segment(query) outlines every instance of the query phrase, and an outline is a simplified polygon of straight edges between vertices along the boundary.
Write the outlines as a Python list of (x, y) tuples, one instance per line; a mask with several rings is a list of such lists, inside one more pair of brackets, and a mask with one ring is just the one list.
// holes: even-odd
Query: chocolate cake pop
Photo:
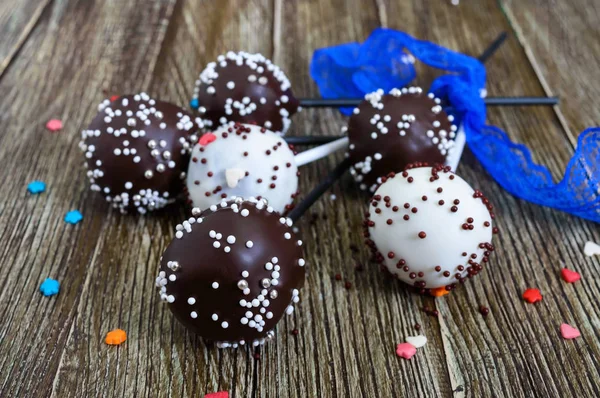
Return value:
[(206, 126), (214, 129), (231, 121), (246, 123), (253, 123), (267, 128), (277, 133), (285, 134), (290, 124), (290, 117), (298, 111), (299, 103), (292, 93), (289, 80), (283, 71), (269, 60), (260, 54), (253, 54), (242, 52), (235, 53), (231, 51), (218, 57), (216, 62), (211, 62), (202, 72), (195, 86), (191, 106), (197, 109)]
[(231, 123), (203, 136), (198, 145), (194, 146), (187, 176), (187, 191), (193, 206), (204, 209), (219, 201), (233, 196), (267, 198), (271, 207), (281, 213), (290, 209), (293, 200), (297, 194), (299, 172), (294, 159), (294, 153), (280, 136), (262, 127), (229, 122)]
[(175, 238), (167, 248), (161, 259), (160, 273), (156, 280), (161, 299), (167, 302), (170, 310), (183, 325), (206, 339), (217, 342), (219, 347), (236, 346), (247, 343), (257, 345), (274, 336), (273, 329), (284, 313), (292, 314), (293, 304), (299, 301), (299, 289), (304, 285), (305, 271), (301, 243), (292, 230), (292, 220), (281, 216), (270, 207), (265, 200), (231, 198), (202, 212), (195, 207), (192, 212), (193, 217), (177, 226)]
[(150, 98), (145, 92), (140, 94), (123, 96), (112, 101), (104, 100), (98, 107), (99, 112), (87, 129), (83, 131), (80, 146), (85, 155), (85, 165), (92, 190), (101, 192), (114, 208), (118, 208), (123, 213), (134, 209), (143, 214), (150, 210), (158, 209), (174, 201), (183, 189), (183, 182), (192, 144), (198, 139), (196, 135), (201, 124), (200, 120), (195, 121), (189, 113), (175, 105)]
[(366, 95), (364, 101), (355, 109), (347, 127), (342, 132), (347, 132), (349, 140), (349, 156), (353, 164), (350, 172), (363, 190), (374, 192), (380, 182), (380, 177), (403, 170), (406, 165), (416, 162), (445, 163), (447, 155), (452, 151), (457, 129), (452, 123), (453, 117), (446, 114), (440, 105), (441, 101), (432, 94), (424, 93), (422, 89), (417, 87), (394, 89), (387, 94), (380, 90)]
[(458, 282), (462, 282), (480, 272), (494, 248), (491, 244), (492, 234), (497, 230), (491, 225), (494, 218), (492, 206), (480, 191), (473, 190), (463, 179), (451, 172), (448, 166), (424, 167), (416, 163), (413, 168), (383, 178), (383, 182), (372, 199), (365, 225), (365, 236), (376, 260), (385, 266), (392, 275), (424, 292), (433, 289), (451, 290)]

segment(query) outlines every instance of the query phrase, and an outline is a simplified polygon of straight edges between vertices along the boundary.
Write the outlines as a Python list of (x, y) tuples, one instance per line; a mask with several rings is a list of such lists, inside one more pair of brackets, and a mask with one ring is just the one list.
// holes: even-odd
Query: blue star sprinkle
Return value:
[(35, 180), (29, 183), (27, 187), (28, 191), (32, 194), (38, 194), (44, 192), (46, 188), (46, 184), (44, 182)]
[(77, 210), (74, 210), (67, 212), (65, 216), (64, 221), (71, 224), (76, 224), (82, 220), (83, 218), (82, 214)]
[(46, 278), (42, 284), (40, 285), (40, 289), (41, 293), (45, 296), (52, 296), (58, 294), (60, 289), (60, 283), (56, 280), (50, 278)]

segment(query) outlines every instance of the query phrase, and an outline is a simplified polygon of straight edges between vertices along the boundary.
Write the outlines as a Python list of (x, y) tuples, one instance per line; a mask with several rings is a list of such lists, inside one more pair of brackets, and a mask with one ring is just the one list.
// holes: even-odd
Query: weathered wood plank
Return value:
[(600, 4), (593, 0), (579, 0), (576, 4), (557, 1), (534, 0), (522, 2), (504, 0), (500, 2), (516, 33), (519, 37), (531, 62), (536, 69), (538, 76), (544, 85), (545, 91), (561, 97), (560, 115), (563, 119), (571, 141), (575, 145), (578, 134), (586, 128), (600, 125), (600, 117), (597, 110), (600, 105), (600, 89), (597, 83), (600, 79), (600, 71), (597, 66), (600, 61), (600, 27), (598, 23), (600, 16)]
[[(112, 292), (108, 279), (93, 279), (94, 272), (109, 273), (114, 269), (108, 260), (95, 269), (106, 247), (114, 245), (108, 237), (117, 228), (124, 229), (115, 214), (107, 215), (107, 207), (103, 200), (89, 193), (78, 150), (79, 130), (95, 113), (95, 105), (103, 96), (102, 89), (115, 87), (130, 90), (151, 73), (165, 32), (164, 24), (171, 14), (173, 3), (113, 2), (62, 1), (51, 5), (0, 82), (3, 129), (0, 139), (0, 157), (3, 161), (2, 182), (7, 194), (0, 197), (0, 235), (4, 266), (0, 270), (4, 287), (0, 293), (0, 312), (3, 316), (0, 332), (0, 396), (49, 396), (52, 388), (58, 396), (87, 396), (103, 383), (113, 385), (117, 380), (106, 379), (102, 372), (90, 373), (95, 363), (94, 359), (68, 356), (75, 347), (83, 347), (96, 356), (108, 353), (102, 345), (90, 346), (89, 332), (81, 330), (77, 322), (98, 326), (104, 311), (102, 300), (93, 304), (94, 314), (82, 318), (78, 302), (86, 303), (88, 284)], [(63, 289), (57, 297), (46, 299), (38, 292), (39, 284), (48, 276), (60, 279)], [(47, 181), (49, 191), (38, 196), (26, 195), (25, 185), (34, 178)], [(81, 208), (86, 218), (81, 225), (71, 226), (63, 222), (64, 213), (73, 208)], [(46, 131), (43, 124), (52, 117), (64, 120), (65, 130), (54, 135)], [(97, 335), (107, 330), (98, 328)], [(118, 355), (118, 349), (108, 355)], [(135, 234), (141, 240), (144, 234)]]
[[(433, 300), (408, 294), (399, 284), (389, 280), (372, 265), (368, 263), (369, 254), (363, 248), (361, 226), (367, 200), (352, 183), (347, 181), (331, 190), (338, 198), (333, 202), (327, 196), (316, 204), (313, 213), (319, 217), (313, 224), (308, 219), (301, 223), (311, 267), (303, 303), (298, 314), (302, 339), (329, 349), (305, 353), (298, 359), (313, 362), (314, 372), (324, 375), (299, 396), (304, 396), (315, 389), (324, 397), (351, 396), (420, 396), (426, 391), (429, 395), (448, 396), (451, 392), (441, 339), (437, 326), (418, 309), (425, 305), (432, 306)], [(358, 1), (310, 2), (281, 2), (281, 23), (276, 32), (274, 61), (286, 70), (297, 95), (303, 97), (318, 96), (318, 92), (308, 73), (308, 67), (313, 51), (317, 48), (352, 41), (363, 41), (371, 31), (380, 25), (380, 15), (388, 15), (373, 4)], [(335, 110), (327, 109), (314, 110), (307, 109), (295, 117), (292, 134), (338, 134), (346, 119)], [(417, 334), (413, 327), (418, 322), (431, 342), (417, 361), (405, 362), (394, 355), (395, 346), (407, 336)], [(343, 157), (339, 155), (302, 169), (301, 188), (306, 192)], [(314, 330), (304, 326), (311, 322), (324, 325)], [(355, 263), (365, 264), (364, 272), (355, 272)], [(352, 290), (344, 289), (344, 280), (352, 282)], [(336, 274), (343, 275), (343, 282), (333, 279)], [(360, 248), (359, 252), (353, 254), (352, 247)], [(267, 387), (264, 396), (269, 396)]]
[[(67, 392), (74, 395), (157, 397), (178, 396), (201, 396), (205, 393), (225, 389), (238, 396), (251, 396), (261, 362), (254, 362), (252, 350), (246, 349), (220, 351), (185, 331), (174, 319), (155, 294), (154, 283), (160, 255), (173, 236), (173, 226), (183, 218), (183, 212), (176, 208), (161, 214), (141, 219), (119, 216), (109, 212), (101, 238), (105, 243), (90, 262), (89, 270), (82, 288), (82, 296), (67, 344), (59, 375), (64, 389), (56, 388), (54, 394), (61, 397)], [(153, 50), (161, 50), (156, 68), (147, 69), (143, 79), (132, 77), (129, 90), (147, 89), (152, 95), (184, 105), (189, 101), (194, 82), (204, 65), (215, 59), (217, 55), (230, 49), (246, 48), (247, 43), (254, 42), (249, 50), (270, 52), (272, 6), (264, 2), (231, 2), (227, 4), (212, 2), (180, 2), (174, 9), (164, 41), (153, 46)], [(129, 341), (118, 349), (105, 346), (103, 340), (106, 332), (117, 327), (127, 330)], [(87, 364), (86, 380), (70, 371), (77, 364)], [(117, 85), (111, 87), (111, 93), (123, 94), (123, 90)], [(81, 334), (87, 337), (78, 344)], [(98, 281), (110, 281), (110, 286)]]
[(34, 29), (46, 7), (51, 3), (51, 0), (23, 0), (21, 1), (6, 1), (0, 4), (0, 36), (2, 39), (0, 42), (0, 76), (2, 75), (19, 50), (25, 42), (33, 29)]

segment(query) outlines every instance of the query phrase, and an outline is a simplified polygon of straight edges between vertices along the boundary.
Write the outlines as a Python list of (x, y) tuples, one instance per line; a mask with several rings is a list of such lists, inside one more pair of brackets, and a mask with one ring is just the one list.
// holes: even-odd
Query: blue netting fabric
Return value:
[[(380, 88), (388, 91), (396, 87), (403, 87), (412, 81), (416, 76), (414, 65), (414, 58), (411, 54), (407, 53), (402, 41), (399, 41), (394, 35), (378, 34), (376, 30), (363, 44), (355, 43), (349, 43), (316, 50), (313, 55), (310, 67), (311, 77), (317, 82), (322, 98), (354, 98), (361, 97)], [(352, 112), (352, 108), (341, 108), (341, 112), (348, 115)]]
[(480, 94), (485, 87), (485, 67), (476, 59), (447, 49), (430, 42), (418, 40), (405, 33), (388, 29), (376, 29), (362, 45), (354, 43), (316, 50), (311, 65), (310, 71), (323, 96), (329, 98), (360, 97), (379, 88), (389, 91), (391, 87), (399, 87), (411, 81), (414, 76), (413, 64), (397, 63), (406, 67), (407, 74), (398, 74), (391, 65), (396, 65), (392, 59), (400, 60), (410, 54), (425, 64), (449, 72), (434, 80), (429, 90), (451, 104), (450, 112), (462, 122), (469, 147), (491, 176), (505, 189), (512, 194), (530, 202), (564, 211), (600, 223), (600, 128), (590, 128), (581, 133), (575, 153), (569, 162), (562, 180), (555, 184), (548, 169), (533, 162), (530, 151), (526, 146), (512, 142), (506, 133), (496, 126), (486, 125), (486, 107)]

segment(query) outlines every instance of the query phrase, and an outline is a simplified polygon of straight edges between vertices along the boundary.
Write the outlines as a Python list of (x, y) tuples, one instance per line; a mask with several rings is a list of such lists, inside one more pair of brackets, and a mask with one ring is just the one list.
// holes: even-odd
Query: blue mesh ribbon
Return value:
[[(323, 96), (327, 98), (360, 97), (379, 88), (389, 91), (391, 87), (400, 87), (411, 81), (414, 76), (412, 65), (405, 64), (408, 74), (396, 74), (391, 60), (399, 59), (409, 53), (426, 65), (449, 72), (433, 80), (430, 91), (451, 104), (450, 112), (462, 122), (469, 147), (488, 172), (502, 187), (515, 196), (536, 204), (553, 208), (600, 223), (600, 128), (590, 128), (581, 133), (575, 153), (568, 163), (564, 176), (560, 182), (555, 184), (548, 168), (533, 162), (530, 151), (526, 146), (512, 142), (506, 133), (496, 126), (486, 125), (486, 107), (480, 94), (485, 87), (486, 75), (484, 66), (474, 58), (450, 50), (430, 42), (418, 40), (403, 32), (387, 29), (376, 29), (362, 45), (354, 43), (315, 50), (310, 71)], [(367, 63), (373, 61), (371, 69)]]
[[(362, 44), (354, 42), (316, 50), (313, 55), (310, 67), (311, 77), (317, 82), (322, 98), (354, 98), (361, 97), (380, 88), (387, 91), (397, 87), (403, 87), (412, 81), (416, 76), (414, 65), (414, 57), (407, 53), (402, 41), (398, 40), (394, 35), (380, 34), (376, 31)], [(351, 113), (353, 108), (341, 108), (341, 112), (347, 115)]]

